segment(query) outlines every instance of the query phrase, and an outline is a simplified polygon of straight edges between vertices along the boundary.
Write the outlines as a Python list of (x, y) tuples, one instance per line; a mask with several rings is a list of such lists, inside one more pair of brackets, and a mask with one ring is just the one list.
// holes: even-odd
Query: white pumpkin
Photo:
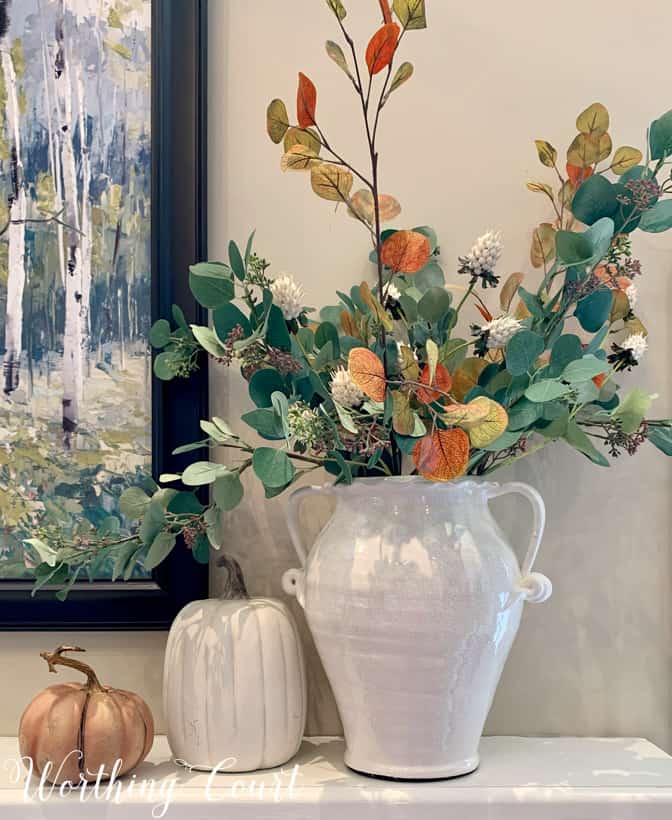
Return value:
[(268, 598), (247, 598), (240, 568), (229, 558), (222, 561), (229, 568), (230, 582), (226, 598), (192, 601), (177, 615), (169, 634), (164, 666), (164, 705), (169, 743), (175, 759), (195, 769), (206, 770), (219, 769), (234, 772), (252, 771), (282, 765), (295, 755), (301, 742), (305, 726), (307, 698), (304, 659), (297, 627), (287, 607), (280, 601)]

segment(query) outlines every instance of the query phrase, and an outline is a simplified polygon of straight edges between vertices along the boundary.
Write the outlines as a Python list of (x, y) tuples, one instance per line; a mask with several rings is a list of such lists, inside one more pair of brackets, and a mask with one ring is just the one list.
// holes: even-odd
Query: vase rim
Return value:
[(449, 481), (431, 481), (419, 476), (377, 476), (373, 477), (362, 477), (354, 478), (351, 484), (324, 484), (320, 488), (339, 494), (349, 494), (357, 492), (357, 488), (363, 485), (368, 489), (385, 486), (421, 488), (425, 491), (453, 491), (478, 490), (483, 491), (499, 486), (495, 482), (473, 477), (464, 477), (453, 479)]

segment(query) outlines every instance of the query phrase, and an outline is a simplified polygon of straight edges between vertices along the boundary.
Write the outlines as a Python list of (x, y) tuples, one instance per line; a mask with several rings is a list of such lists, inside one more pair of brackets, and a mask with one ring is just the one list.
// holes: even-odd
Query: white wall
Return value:
[(50, 650), (61, 644), (73, 644), (87, 648), (86, 662), (94, 667), (102, 683), (142, 694), (152, 710), (159, 731), (163, 730), (163, 711), (161, 701), (162, 674), (166, 632), (28, 632), (24, 633), (0, 633), (0, 736), (17, 735), (20, 715), (32, 697), (47, 686), (68, 681), (85, 681), (82, 675), (58, 666), (58, 674), (50, 674), (46, 663), (38, 655), (43, 650)]
[[(568, 0), (548, 13), (534, 0), (503, 4), (479, 0), (466, 3), (427, 0), (430, 29), (407, 34), (402, 56), (415, 64), (416, 74), (385, 108), (381, 142), (382, 189), (398, 197), (404, 208), (399, 225), (429, 224), (438, 229), (447, 272), (476, 236), (491, 226), (502, 229), (508, 242), (502, 269), (529, 271), (528, 244), (532, 225), (548, 216), (543, 200), (525, 191), (525, 180), (543, 175), (531, 140), (544, 137), (563, 149), (573, 137), (576, 113), (597, 99), (612, 110), (614, 142), (642, 146), (647, 123), (672, 105), (668, 79), (667, 3), (654, 0), (645, 8), (620, 3), (618, 9), (580, 0)], [(609, 473), (558, 447), (529, 460), (517, 473), (542, 490), (548, 505), (549, 525), (539, 565), (556, 582), (553, 600), (527, 612), (488, 724), (490, 733), (643, 734), (672, 750), (670, 619), (670, 463), (649, 447), (632, 460), (625, 455)], [(318, 117), (330, 141), (355, 162), (365, 161), (357, 102), (346, 79), (323, 53), (325, 39), (338, 39), (337, 27), (324, 1), (300, 0), (289, 7), (274, 0), (213, 0), (210, 5), (210, 257), (225, 258), (229, 238), (244, 241), (252, 227), (257, 227), (257, 250), (273, 262), (273, 271), (290, 270), (304, 283), (307, 304), (334, 303), (333, 292), (369, 276), (367, 240), (359, 225), (314, 196), (304, 175), (279, 172), (280, 150), (265, 137), (265, 107), (277, 95), (293, 107), (298, 69), (306, 72), (318, 86)], [(257, 490), (228, 521), (231, 548), (241, 559), (254, 592), (278, 594), (281, 571), (295, 563), (282, 516), (282, 499), (265, 504)], [(667, 357), (672, 238), (637, 237), (636, 249), (646, 268), (640, 286), (642, 311), (651, 332), (652, 353), (635, 376), (662, 397), (656, 408), (661, 415), (672, 410), (672, 388)], [(338, 729), (337, 715), (317, 661), (311, 658), (312, 703), (309, 731), (328, 732)], [(215, 410), (233, 420), (247, 403), (245, 386), (220, 369), (212, 374)], [(376, 1), (350, 0), (347, 22), (362, 45), (380, 20)], [(512, 523), (517, 513), (511, 506), (502, 512)], [(522, 552), (525, 537), (511, 525)], [(315, 531), (318, 521), (314, 513), (307, 521)]]

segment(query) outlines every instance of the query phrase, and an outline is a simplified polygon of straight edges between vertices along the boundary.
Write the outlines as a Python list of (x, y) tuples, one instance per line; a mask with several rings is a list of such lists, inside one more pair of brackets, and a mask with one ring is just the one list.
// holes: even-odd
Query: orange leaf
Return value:
[(468, 358), (454, 371), (452, 393), (457, 401), (462, 402), (468, 393), (478, 384), (478, 380), (482, 372), (488, 364), (483, 358), (477, 357)]
[(353, 348), (350, 352), (348, 362), (348, 368), (352, 379), (363, 392), (371, 399), (378, 402), (385, 401), (386, 383), (384, 365), (377, 355), (367, 348)]
[(350, 314), (347, 310), (342, 310), (340, 314), (340, 324), (342, 329), (345, 334), (354, 337), (358, 336), (358, 331), (354, 321)]
[(381, 257), (384, 265), (394, 271), (409, 274), (415, 274), (425, 266), (431, 255), (431, 247), (428, 237), (418, 232), (407, 230), (401, 230), (391, 235), (382, 245)]
[(388, 22), (377, 31), (369, 42), (366, 53), (366, 61), (370, 75), (375, 75), (387, 67), (392, 60), (397, 46), (400, 29), (396, 23), (392, 22)]
[(487, 322), (492, 321), (493, 317), (491, 313), (487, 309), (479, 304), (476, 304), (476, 307), (486, 321)]
[(447, 430), (437, 430), (430, 436), (425, 436), (415, 447), (413, 453), (414, 462), (419, 472), (425, 479), (433, 481), (448, 481), (458, 477), (465, 473), (468, 463), (470, 445), (469, 438), (465, 432), (458, 428)]
[(315, 125), (315, 118), (317, 98), (317, 93), (315, 85), (307, 76), (300, 72), (297, 96), (297, 113), (298, 123), (301, 128), (307, 128), (312, 125)]
[[(452, 386), (452, 379), (450, 374), (446, 368), (441, 363), (437, 363), (434, 380), (431, 386), (437, 389), (435, 390), (422, 388), (418, 389), (417, 396), (418, 400), (426, 404), (430, 403), (444, 397), (443, 394), (449, 392)], [(429, 386), (430, 367), (426, 364), (422, 370), (419, 380), (422, 384)]]
[(379, 0), (379, 2), (383, 16), (385, 24), (388, 24), (392, 22), (392, 15), (389, 3), (389, 0)]
[(579, 187), (581, 183), (591, 176), (593, 173), (593, 169), (589, 166), (584, 168), (568, 163), (567, 162), (566, 169), (571, 183), (575, 189)]

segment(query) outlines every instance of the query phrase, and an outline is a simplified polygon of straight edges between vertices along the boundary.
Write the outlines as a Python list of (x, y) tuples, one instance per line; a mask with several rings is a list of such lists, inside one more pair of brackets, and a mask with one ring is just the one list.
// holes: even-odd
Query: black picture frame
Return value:
[[(206, 175), (207, 143), (207, 0), (152, 0), (152, 318), (170, 318), (172, 303), (180, 303), (189, 321), (207, 324), (206, 312), (194, 301), (188, 286), (188, 266), (207, 257), (207, 198)], [(65, 602), (59, 602), (48, 587), (31, 597), (31, 583), (10, 581), (0, 583), (0, 631), (127, 630), (166, 630), (181, 607), (191, 600), (207, 596), (208, 567), (197, 563), (183, 544), (179, 544), (168, 559), (154, 571), (151, 581), (77, 583)], [(208, 417), (207, 368), (203, 368), (190, 379), (167, 382), (152, 379), (152, 444), (154, 476), (183, 469), (185, 458), (171, 455), (177, 445), (200, 438), (199, 420)]]

